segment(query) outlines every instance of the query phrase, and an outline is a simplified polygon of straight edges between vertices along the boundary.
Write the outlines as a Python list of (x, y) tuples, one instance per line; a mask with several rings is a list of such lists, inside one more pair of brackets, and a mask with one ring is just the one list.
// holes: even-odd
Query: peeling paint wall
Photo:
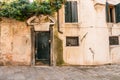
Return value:
[[(52, 55), (51, 57), (53, 61), (52, 61), (54, 65), (63, 65), (61, 64), (70, 65), (97, 65), (113, 63), (120, 63), (120, 45), (110, 46), (109, 43), (109, 36), (119, 36), (119, 44), (120, 42), (120, 23), (106, 23), (105, 5), (106, 1), (106, 0), (68, 0), (71, 1), (77, 1), (78, 13), (78, 22), (76, 23), (65, 23), (65, 11), (64, 6), (63, 4), (62, 9), (59, 10), (59, 20), (60, 28), (59, 30), (64, 33), (63, 34), (59, 33), (58, 30), (57, 25), (53, 26), (53, 33), (52, 37), (53, 39), (51, 53), (52, 51)], [(31, 36), (30, 27), (27, 26), (25, 22), (21, 22), (14, 20), (10, 19), (2, 18), (2, 20), (0, 23), (0, 65), (30, 65), (32, 60), (31, 59)], [(79, 46), (66, 46), (66, 36), (78, 36), (79, 38)], [(118, 0), (107, 0), (110, 3), (114, 5), (120, 3), (120, 1)], [(47, 28), (43, 27), (39, 27), (39, 29), (36, 25), (37, 28), (35, 29), (40, 30), (44, 30), (44, 28), (48, 30), (48, 26)]]
[(0, 65), (30, 65), (31, 59), (31, 44), (30, 27), (26, 26), (26, 23), (25, 22), (21, 22), (10, 19), (2, 18), (2, 21), (0, 22), (1, 34), (1, 39), (0, 43), (1, 47), (0, 48), (1, 51), (0, 56)]

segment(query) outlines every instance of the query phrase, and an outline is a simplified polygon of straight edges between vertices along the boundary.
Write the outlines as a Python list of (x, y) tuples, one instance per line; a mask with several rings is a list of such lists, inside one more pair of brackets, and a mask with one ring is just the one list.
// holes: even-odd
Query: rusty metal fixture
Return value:
[(2, 20), (2, 18), (0, 18), (0, 23)]
[(57, 20), (58, 32), (62, 34), (64, 33), (61, 31), (60, 32), (60, 27), (59, 16), (59, 9), (57, 12)]

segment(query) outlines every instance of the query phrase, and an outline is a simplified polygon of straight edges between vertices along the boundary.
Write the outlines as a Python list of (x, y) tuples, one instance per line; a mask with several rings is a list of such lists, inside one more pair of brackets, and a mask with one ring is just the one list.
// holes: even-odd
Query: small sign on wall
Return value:
[(37, 31), (49, 31), (49, 29), (50, 23), (40, 23), (42, 24), (34, 25), (34, 30)]

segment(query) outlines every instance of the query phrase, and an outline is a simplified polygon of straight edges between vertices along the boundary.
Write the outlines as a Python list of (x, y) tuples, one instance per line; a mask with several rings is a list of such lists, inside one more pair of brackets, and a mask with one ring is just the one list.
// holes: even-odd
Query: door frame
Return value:
[[(36, 54), (35, 49), (35, 38), (36, 32), (44, 32), (42, 31), (35, 31), (34, 26), (32, 26), (31, 29), (31, 66), (36, 66), (35, 63), (35, 52)], [(50, 33), (50, 45), (49, 43), (50, 47), (50, 51), (49, 55), (50, 53), (49, 57), (50, 55), (50, 61), (49, 59), (50, 63), (49, 61), (49, 66), (53, 66), (54, 65), (54, 61), (53, 48), (53, 27), (51, 25), (48, 32)], [(43, 31), (46, 32), (48, 31)]]

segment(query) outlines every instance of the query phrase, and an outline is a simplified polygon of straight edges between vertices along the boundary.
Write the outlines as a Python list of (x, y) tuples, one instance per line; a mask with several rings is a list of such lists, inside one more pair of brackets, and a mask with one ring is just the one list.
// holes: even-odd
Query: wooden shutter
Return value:
[(120, 22), (120, 3), (115, 6), (116, 19), (116, 23)]
[(73, 1), (71, 2), (72, 12), (72, 22), (78, 22), (78, 16), (77, 5), (77, 1)]
[(106, 20), (108, 23), (110, 19), (108, 18), (110, 18), (109, 15), (109, 5), (107, 1), (106, 4)]
[(72, 21), (71, 9), (71, 1), (67, 1), (65, 5), (65, 22), (72, 22), (71, 19)]

